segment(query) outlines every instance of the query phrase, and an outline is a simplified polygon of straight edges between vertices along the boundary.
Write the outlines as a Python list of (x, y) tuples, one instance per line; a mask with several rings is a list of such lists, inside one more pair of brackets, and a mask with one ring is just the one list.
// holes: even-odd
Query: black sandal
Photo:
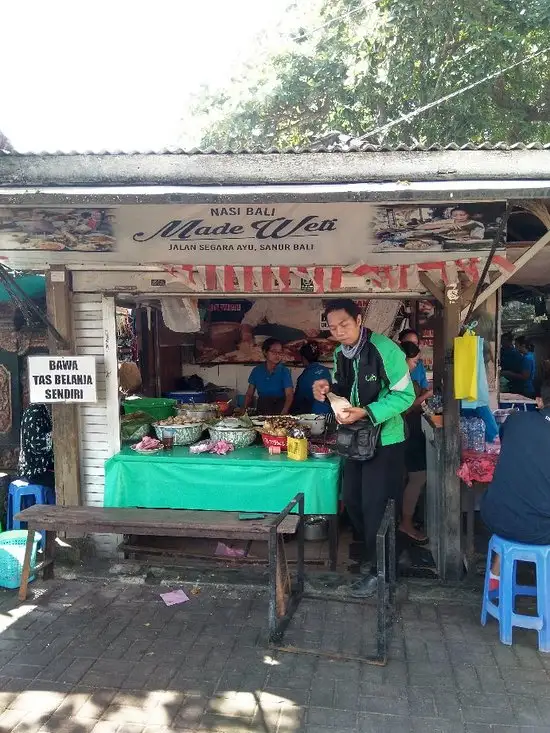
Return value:
[(428, 536), (425, 536), (422, 540), (414, 537), (408, 533), (398, 528), (398, 532), (407, 538), (411, 542), (421, 547), (429, 544), (430, 540)]

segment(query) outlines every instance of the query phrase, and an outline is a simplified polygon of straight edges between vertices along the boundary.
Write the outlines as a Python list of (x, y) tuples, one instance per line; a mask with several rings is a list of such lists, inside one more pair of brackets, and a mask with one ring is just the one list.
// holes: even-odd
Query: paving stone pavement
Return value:
[[(246, 733), (537, 733), (550, 732), (550, 657), (537, 654), (534, 633), (519, 634), (513, 647), (500, 646), (495, 622), (481, 628), (478, 608), (470, 604), (408, 603), (401, 607), (393, 635), (390, 664), (381, 667), (271, 651), (265, 647), (266, 597), (253, 589), (244, 597), (237, 589), (204, 588), (186, 604), (166, 608), (159, 597), (162, 587), (129, 585), (118, 581), (54, 581), (34, 587), (34, 599), (19, 607), (12, 592), (0, 592), (0, 732), (5, 733), (192, 733), (199, 731)], [(373, 608), (339, 603), (303, 600), (287, 641), (314, 648), (320, 646), (354, 652), (366, 650), (365, 635), (372, 636)]]

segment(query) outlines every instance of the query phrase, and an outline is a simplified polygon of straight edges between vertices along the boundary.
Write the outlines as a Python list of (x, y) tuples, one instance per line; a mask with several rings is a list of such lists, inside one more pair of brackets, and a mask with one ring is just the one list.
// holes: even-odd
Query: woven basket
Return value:
[[(5, 588), (14, 589), (19, 588), (20, 584), (25, 552), (25, 548), (28, 534), (27, 530), (12, 530), (0, 534), (0, 586)], [(42, 536), (36, 531), (35, 533), (31, 558), (31, 571), (36, 564), (36, 560), (37, 546)], [(29, 580), (34, 580), (34, 576), (30, 576)]]

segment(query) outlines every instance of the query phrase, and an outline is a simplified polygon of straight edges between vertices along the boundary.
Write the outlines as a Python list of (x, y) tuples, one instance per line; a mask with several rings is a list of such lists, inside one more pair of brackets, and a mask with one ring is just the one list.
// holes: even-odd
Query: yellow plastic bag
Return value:
[(288, 437), (287, 442), (287, 450), (288, 458), (293, 460), (302, 461), (307, 460), (308, 454), (308, 443), (307, 439), (300, 439)]
[(454, 390), (456, 399), (477, 400), (478, 396), (478, 384), (477, 380), (478, 366), (478, 337), (470, 331), (462, 336), (454, 338)]

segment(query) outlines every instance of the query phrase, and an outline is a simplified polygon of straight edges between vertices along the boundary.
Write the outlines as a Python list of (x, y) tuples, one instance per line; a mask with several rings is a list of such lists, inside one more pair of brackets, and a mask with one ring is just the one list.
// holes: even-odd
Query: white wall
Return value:
[[(248, 378), (253, 366), (240, 364), (222, 364), (210, 366), (206, 366), (195, 364), (188, 364), (183, 366), (182, 372), (184, 376), (199, 375), (205, 382), (211, 382), (217, 385), (234, 389), (241, 395), (246, 392), (248, 385)], [(291, 371), (294, 385), (296, 384), (296, 380), (303, 370), (302, 368), (291, 368)]]
[[(80, 476), (82, 504), (92, 506), (103, 506), (104, 490), (104, 461), (120, 449), (119, 432), (115, 308), (114, 299), (96, 294), (73, 294), (73, 326), (77, 354), (96, 356), (97, 382), (97, 403), (79, 406)], [(93, 535), (98, 554), (112, 555), (120, 538), (114, 535)]]

